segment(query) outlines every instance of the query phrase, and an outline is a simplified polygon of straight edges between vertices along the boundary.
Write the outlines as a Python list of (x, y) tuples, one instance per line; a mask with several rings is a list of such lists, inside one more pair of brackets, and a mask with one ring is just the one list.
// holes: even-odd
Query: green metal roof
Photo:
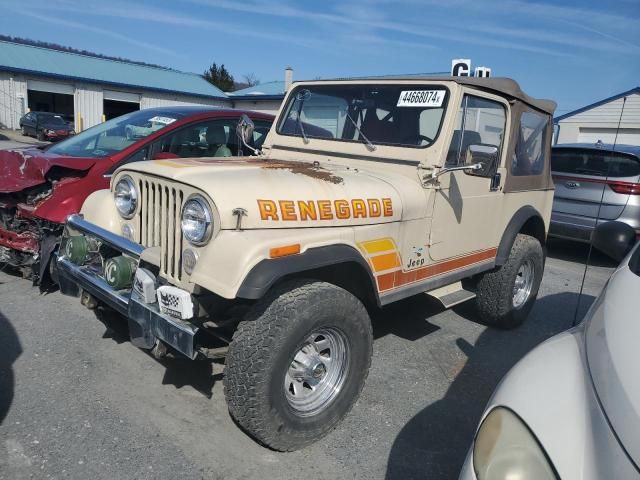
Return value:
[(275, 96), (275, 95), (284, 96), (285, 90), (285, 81), (272, 81), (263, 83), (253, 86), (227, 93), (231, 96), (243, 96), (254, 95), (258, 97), (262, 95)]
[(117, 86), (128, 87), (213, 98), (228, 98), (226, 94), (197, 74), (182, 72), (165, 68), (155, 67), (67, 52), (4, 41), (0, 41), (0, 70), (4, 70), (66, 79), (79, 80)]

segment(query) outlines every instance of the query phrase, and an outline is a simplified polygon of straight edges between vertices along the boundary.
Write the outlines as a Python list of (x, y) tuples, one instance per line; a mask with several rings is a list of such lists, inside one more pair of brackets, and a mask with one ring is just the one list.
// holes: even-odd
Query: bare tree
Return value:
[(247, 85), (249, 87), (255, 86), (259, 84), (260, 82), (259, 78), (257, 77), (255, 73), (251, 72), (252, 73), (245, 74), (243, 77), (244, 81)]

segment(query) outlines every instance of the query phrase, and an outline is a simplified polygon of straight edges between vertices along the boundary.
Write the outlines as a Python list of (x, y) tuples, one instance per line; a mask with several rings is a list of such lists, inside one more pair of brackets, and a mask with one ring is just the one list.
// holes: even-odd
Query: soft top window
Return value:
[(515, 151), (512, 159), (511, 172), (514, 176), (540, 175), (544, 169), (544, 160), (545, 150), (547, 143), (547, 130), (548, 116), (534, 111), (524, 111), (521, 115), (517, 141)]
[(427, 147), (435, 141), (439, 133), (448, 98), (448, 91), (445, 87), (436, 85), (368, 85), (317, 85), (301, 86), (295, 89), (290, 96), (278, 126), (278, 134), (301, 137), (309, 141), (321, 139), (364, 143), (371, 151), (377, 145), (390, 145), (408, 147)]
[(640, 160), (635, 156), (622, 153), (603, 150), (572, 148), (553, 148), (551, 162), (552, 171), (565, 173), (596, 176), (603, 177), (607, 176), (612, 177), (634, 177), (640, 175)]

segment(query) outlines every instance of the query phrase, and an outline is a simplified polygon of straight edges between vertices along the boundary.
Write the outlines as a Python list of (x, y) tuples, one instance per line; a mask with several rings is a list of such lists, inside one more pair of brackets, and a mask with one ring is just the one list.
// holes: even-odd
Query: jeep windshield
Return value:
[(175, 112), (169, 109), (165, 110), (152, 109), (133, 112), (113, 119), (93, 127), (51, 147), (47, 151), (55, 154), (74, 157), (87, 157), (94, 158), (105, 157), (121, 151), (158, 130), (165, 128), (178, 119), (184, 116), (184, 114)]
[(375, 85), (369, 84), (351, 85), (306, 85), (297, 87), (289, 97), (278, 125), (278, 133), (282, 135), (302, 137), (306, 143), (318, 139), (361, 143), (371, 150), (379, 145), (383, 145), (422, 148), (427, 147), (435, 141), (440, 130), (448, 98), (448, 91), (445, 87), (436, 85)]

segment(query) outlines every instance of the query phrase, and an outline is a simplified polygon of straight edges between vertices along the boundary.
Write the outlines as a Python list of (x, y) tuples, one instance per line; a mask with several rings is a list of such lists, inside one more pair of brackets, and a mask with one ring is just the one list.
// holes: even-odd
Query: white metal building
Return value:
[(199, 75), (163, 68), (90, 56), (9, 42), (0, 41), (0, 128), (19, 129), (19, 118), (27, 111), (49, 111), (62, 114), (74, 122), (77, 132), (114, 117), (132, 111), (151, 107), (173, 105), (204, 105), (232, 107), (232, 103), (226, 94), (205, 80)]
[(640, 145), (640, 86), (630, 90), (608, 98), (555, 118), (556, 129), (556, 143), (595, 143), (599, 141), (610, 144), (615, 142), (621, 144)]

